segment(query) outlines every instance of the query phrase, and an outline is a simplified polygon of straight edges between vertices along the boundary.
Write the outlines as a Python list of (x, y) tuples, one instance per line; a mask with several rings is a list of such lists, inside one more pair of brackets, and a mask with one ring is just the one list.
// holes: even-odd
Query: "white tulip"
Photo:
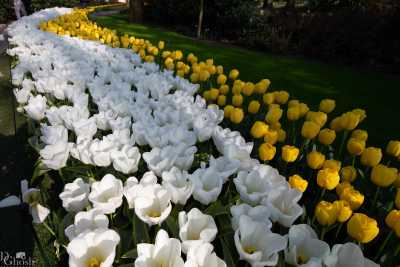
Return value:
[(243, 203), (244, 204), (237, 205), (233, 205), (230, 209), (231, 214), (232, 216), (231, 221), (233, 230), (236, 230), (239, 226), (239, 220), (242, 215), (246, 215), (248, 216), (253, 220), (262, 223), (266, 224), (266, 227), (270, 229), (272, 227), (272, 223), (269, 218), (270, 216), (270, 212), (268, 208), (264, 206), (261, 205), (253, 207), (247, 204)]
[(380, 265), (364, 257), (363, 253), (359, 246), (353, 243), (349, 242), (344, 244), (337, 244), (333, 246), (331, 254), (325, 259), (324, 264), (328, 267), (376, 267), (380, 266)]
[(202, 243), (197, 246), (193, 246), (189, 249), (187, 257), (187, 261), (185, 263), (185, 267), (226, 267), (226, 263), (221, 259), (217, 256), (215, 252), (213, 252), (213, 245), (209, 243)]
[(263, 198), (267, 197), (271, 190), (278, 190), (281, 188), (287, 188), (288, 186), (286, 181), (284, 177), (280, 175), (276, 169), (268, 165), (259, 165), (258, 167), (250, 171), (240, 171), (237, 176), (233, 181), (234, 181), (236, 188), (239, 193), (242, 200), (252, 205), (256, 205), (260, 203)]
[(94, 208), (98, 209), (105, 214), (109, 214), (114, 213), (117, 208), (121, 206), (123, 199), (123, 190), (122, 181), (117, 179), (111, 174), (106, 174), (101, 180), (96, 182), (92, 183), (91, 187), (91, 191), (89, 195), (89, 201), (93, 204)]
[(287, 244), (287, 239), (281, 235), (273, 233), (266, 227), (264, 223), (257, 222), (245, 215), (241, 215), (239, 222), (239, 227), (235, 232), (234, 239), (236, 248), (239, 254), (241, 260), (244, 260), (248, 262), (253, 266), (275, 266), (278, 262), (279, 257), (278, 253), (283, 250), (284, 250)]
[(201, 142), (205, 141), (210, 139), (215, 130), (215, 129), (219, 123), (223, 120), (223, 114), (224, 114), (222, 110), (219, 110), (218, 106), (210, 105), (207, 109), (194, 119), (193, 124), (193, 128), (198, 140)]
[(92, 160), (93, 162), (96, 166), (105, 167), (109, 166), (111, 163), (111, 152), (116, 149), (115, 148), (115, 144), (109, 140), (105, 138), (103, 138), (103, 140), (96, 139), (92, 141), (90, 145), (89, 150), (92, 156)]
[(246, 143), (245, 139), (242, 137), (238, 131), (233, 131), (227, 128), (223, 129), (222, 127), (218, 126), (217, 126), (213, 134), (213, 140), (218, 150), (221, 154), (225, 155), (226, 149), (231, 145), (235, 147), (239, 150), (242, 150), (247, 152), (247, 154), (250, 154), (253, 148), (253, 143)]
[(76, 135), (82, 138), (92, 139), (95, 134), (96, 134), (97, 130), (97, 126), (94, 118), (90, 118), (88, 119), (83, 118), (73, 122), (73, 129)]
[(179, 235), (182, 242), (182, 251), (186, 254), (191, 246), (200, 243), (209, 243), (213, 241), (218, 233), (218, 229), (212, 216), (202, 213), (198, 208), (192, 208), (187, 214), (185, 211), (181, 211), (178, 216), (179, 228), (180, 228)]
[(184, 267), (184, 262), (181, 256), (181, 245), (178, 239), (173, 238), (169, 238), (168, 233), (164, 230), (159, 230), (156, 236), (155, 244), (141, 243), (137, 245), (137, 250), (138, 256), (135, 262), (135, 267), (158, 267), (163, 266), (180, 267)]
[(41, 141), (47, 145), (53, 145), (59, 142), (63, 143), (67, 143), (68, 141), (68, 131), (65, 127), (61, 125), (49, 126), (45, 124), (41, 124), (41, 138), (40, 136)]
[(10, 207), (13, 206), (17, 206), (21, 204), (21, 200), (16, 196), (12, 195), (5, 198), (0, 201), (0, 208)]
[(58, 170), (66, 166), (67, 161), (69, 157), (69, 152), (72, 147), (72, 144), (61, 141), (54, 144), (48, 145), (45, 146), (39, 153), (42, 159), (43, 164), (48, 168), (56, 170)]
[(171, 195), (171, 200), (174, 204), (178, 204), (185, 205), (187, 201), (191, 196), (193, 191), (193, 184), (189, 179), (189, 175), (186, 171), (182, 171), (176, 167), (172, 167), (170, 171), (164, 171), (162, 174), (162, 186), (168, 190)]
[(89, 231), (82, 233), (76, 237), (68, 244), (67, 251), (69, 255), (69, 266), (72, 267), (92, 266), (111, 267), (114, 261), (116, 252), (116, 247), (120, 241), (120, 237), (117, 232), (113, 230), (105, 229), (97, 229), (93, 231)]
[(328, 244), (323, 241), (318, 239), (317, 235), (313, 229), (308, 225), (306, 224), (292, 225), (289, 230), (288, 237), (289, 246), (285, 251), (285, 261), (290, 264), (294, 266), (315, 267), (322, 266), (323, 260), (328, 256), (330, 252), (330, 248)]
[(217, 171), (218, 171), (225, 182), (228, 181), (230, 176), (237, 172), (238, 168), (240, 165), (240, 161), (235, 159), (231, 159), (227, 157), (223, 156), (216, 159), (212, 156), (211, 155), (209, 162), (210, 167), (215, 167)]
[(125, 185), (123, 191), (123, 193), (128, 203), (130, 209), (134, 208), (134, 203), (135, 199), (143, 188), (144, 186), (148, 186), (157, 184), (157, 178), (154, 174), (154, 173), (150, 171), (151, 172), (146, 172), (140, 180), (140, 184), (138, 181), (136, 177), (130, 177), (125, 181)]
[(20, 104), (24, 104), (28, 102), (30, 97), (32, 97), (32, 95), (30, 91), (23, 88), (24, 89), (19, 89), (15, 88), (14, 90), (14, 94), (18, 103)]
[(194, 187), (193, 195), (194, 199), (198, 201), (204, 205), (208, 205), (212, 202), (216, 201), (222, 190), (224, 180), (222, 178), (213, 166), (206, 169), (202, 168), (197, 169), (190, 177), (190, 179), (193, 183)]
[(290, 188), (278, 190), (271, 191), (267, 198), (262, 201), (262, 204), (266, 206), (270, 209), (271, 213), (271, 220), (280, 224), (286, 227), (290, 227), (298, 217), (302, 215), (303, 211), (302, 207), (297, 203), (300, 199), (302, 197), (302, 193), (296, 189)]
[(128, 145), (124, 145), (120, 150), (115, 150), (110, 153), (113, 164), (114, 169), (121, 172), (125, 174), (133, 173), (137, 171), (141, 155), (138, 148), (136, 147), (132, 147)]
[(27, 180), (23, 180), (22, 182), (21, 180), (21, 186), (22, 200), (23, 202), (28, 204), (29, 206), (29, 210), (32, 216), (33, 222), (38, 224), (43, 223), (49, 214), (50, 210), (40, 204), (39, 205), (40, 195), (40, 190), (35, 188), (28, 188), (28, 184)]
[(40, 121), (44, 118), (46, 109), (46, 97), (39, 95), (35, 96), (33, 96), (29, 98), (28, 104), (24, 108), (27, 113), (28, 116), (34, 120)]
[(134, 198), (134, 205), (135, 213), (142, 221), (146, 223), (150, 226), (158, 224), (159, 225), (168, 217), (172, 209), (171, 198), (170, 193), (159, 184), (155, 184), (151, 185), (147, 185), (142, 187), (137, 187), (136, 195)]
[(81, 178), (77, 178), (71, 183), (65, 184), (63, 192), (59, 196), (62, 201), (62, 204), (65, 209), (70, 212), (77, 212), (82, 210), (89, 205), (88, 197), (90, 190), (90, 185), (84, 182)]
[(83, 163), (86, 164), (94, 165), (93, 161), (92, 160), (92, 155), (89, 149), (92, 141), (91, 139), (87, 139), (78, 137), (76, 141), (77, 142), (72, 145), (72, 147), (70, 151), (71, 156), (77, 159)]
[(75, 216), (74, 220), (74, 224), (68, 226), (65, 230), (65, 234), (70, 241), (76, 237), (80, 234), (87, 231), (93, 231), (97, 229), (108, 229), (109, 222), (107, 216), (100, 211), (96, 209), (90, 209), (92, 210), (78, 212)]

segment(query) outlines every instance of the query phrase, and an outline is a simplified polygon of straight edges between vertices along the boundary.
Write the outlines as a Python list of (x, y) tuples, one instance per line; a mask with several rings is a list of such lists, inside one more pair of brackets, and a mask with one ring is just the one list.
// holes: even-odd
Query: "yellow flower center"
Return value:
[(147, 215), (150, 217), (155, 218), (162, 216), (160, 215), (162, 214), (158, 211), (156, 211), (152, 210), (154, 211), (149, 211)]
[(102, 262), (98, 260), (98, 259), (94, 257), (90, 259), (87, 263), (87, 267), (100, 267), (101, 263)]
[(297, 256), (297, 263), (300, 264), (304, 264), (308, 262), (308, 258), (305, 256), (300, 254), (300, 255)]
[(257, 251), (256, 247), (252, 246), (248, 246), (244, 248), (244, 251), (248, 254), (252, 254)]

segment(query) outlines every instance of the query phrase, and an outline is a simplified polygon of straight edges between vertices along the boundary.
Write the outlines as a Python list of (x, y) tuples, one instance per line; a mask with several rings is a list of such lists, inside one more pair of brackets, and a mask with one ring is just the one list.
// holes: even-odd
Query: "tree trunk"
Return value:
[(197, 34), (197, 38), (200, 38), (201, 37), (202, 27), (203, 20), (204, 6), (204, 0), (200, 0), (200, 8), (198, 22)]
[(143, 0), (129, 0), (129, 20), (130, 22), (141, 23), (143, 22), (143, 13), (144, 5)]

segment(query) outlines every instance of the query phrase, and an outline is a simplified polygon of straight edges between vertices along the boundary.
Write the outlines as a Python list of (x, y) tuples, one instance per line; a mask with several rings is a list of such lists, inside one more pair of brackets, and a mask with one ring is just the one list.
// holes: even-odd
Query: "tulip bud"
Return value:
[(352, 212), (351, 208), (348, 202), (343, 200), (338, 200), (340, 201), (335, 201), (334, 200), (333, 205), (335, 205), (338, 212), (338, 214), (337, 221), (341, 223), (345, 222), (351, 217), (352, 213)]
[(227, 81), (227, 77), (223, 74), (219, 74), (217, 80), (217, 84), (222, 85), (224, 85), (226, 82)]
[(318, 134), (320, 130), (320, 126), (314, 122), (310, 121), (305, 121), (303, 124), (301, 131), (301, 135), (305, 138), (307, 139), (311, 139), (315, 138)]
[(220, 93), (220, 94), (225, 95), (227, 95), (229, 91), (229, 86), (225, 84), (223, 85), (221, 85), (219, 89)]
[(197, 83), (199, 80), (199, 74), (197, 73), (193, 73), (190, 75), (190, 79), (192, 83)]
[(335, 187), (339, 184), (340, 178), (338, 173), (336, 170), (328, 169), (322, 169), (318, 171), (317, 178), (317, 184), (321, 187), (325, 189), (330, 190), (335, 189)]
[(350, 138), (347, 143), (347, 149), (350, 154), (354, 156), (360, 155), (364, 152), (366, 143), (365, 142), (365, 141), (353, 138)]
[(256, 121), (253, 125), (250, 132), (253, 137), (256, 138), (260, 138), (264, 136), (268, 131), (268, 125), (261, 121)]
[(279, 136), (279, 132), (278, 131), (280, 130), (277, 130), (269, 129), (264, 136), (264, 142), (269, 143), (272, 145), (274, 145), (278, 140)]
[(206, 70), (201, 70), (203, 71), (200, 71), (199, 75), (199, 79), (202, 83), (203, 82), (207, 81), (210, 77), (210, 73)]
[(320, 131), (318, 137), (319, 142), (324, 145), (329, 145), (333, 143), (336, 137), (336, 132), (330, 129), (326, 128)]
[(264, 94), (267, 90), (270, 85), (270, 80), (266, 79), (264, 79), (262, 80), (256, 84), (254, 89), (256, 93), (260, 94)]
[(360, 208), (364, 201), (364, 195), (362, 195), (359, 191), (355, 190), (351, 185), (343, 188), (342, 189), (342, 190), (339, 196), (339, 197), (341, 200), (345, 200), (349, 203), (352, 210), (356, 210), (359, 208)]
[(275, 97), (273, 93), (267, 93), (263, 95), (263, 100), (264, 104), (269, 105), (273, 103), (274, 103), (275, 99)]
[(229, 74), (229, 78), (232, 80), (236, 80), (239, 75), (239, 71), (236, 69), (232, 69)]
[(352, 166), (345, 166), (347, 167), (343, 167), (340, 172), (342, 180), (345, 181), (350, 182), (350, 183), (354, 181), (357, 177), (357, 170)]
[(232, 93), (235, 95), (241, 94), (243, 85), (241, 82), (237, 83), (236, 82), (237, 81), (239, 80), (236, 80), (235, 83), (233, 85), (232, 89)]
[(162, 50), (165, 48), (165, 42), (163, 41), (159, 41), (158, 43), (158, 47), (161, 51)]
[(390, 211), (388, 215), (387, 215), (385, 219), (385, 223), (386, 223), (388, 227), (393, 229), (398, 221), (400, 221), (400, 211), (395, 209), (391, 211)]
[(286, 162), (294, 162), (297, 158), (299, 154), (299, 149), (294, 146), (286, 145), (282, 147), (282, 159)]
[(360, 122), (364, 120), (367, 117), (366, 112), (365, 110), (361, 109), (353, 109), (355, 110), (350, 111), (354, 114), (358, 116)]
[(305, 192), (307, 188), (308, 184), (307, 180), (304, 179), (300, 176), (296, 174), (289, 177), (289, 181), (288, 182), (291, 187), (297, 189), (301, 192)]
[(333, 119), (330, 123), (330, 128), (336, 132), (339, 132), (343, 130), (341, 121), (341, 117), (337, 117)]
[(278, 132), (278, 142), (284, 143), (286, 139), (286, 131), (282, 129), (279, 129)]
[(317, 205), (315, 209), (315, 216), (319, 224), (323, 226), (329, 226), (335, 223), (337, 219), (338, 212), (336, 208), (336, 206), (329, 202), (325, 201), (320, 201)]
[(336, 160), (330, 159), (328, 160), (326, 160), (323, 164), (322, 168), (326, 169), (328, 168), (336, 171), (339, 172), (341, 168), (341, 162)]
[(374, 166), (371, 173), (371, 181), (376, 185), (382, 187), (387, 187), (389, 186), (396, 180), (397, 176), (397, 169), (395, 168), (390, 168), (384, 165), (380, 164), (379, 164), (375, 166)]
[(260, 107), (260, 103), (256, 100), (253, 100), (249, 103), (248, 108), (248, 112), (252, 114), (257, 114), (258, 110), (259, 112)]
[(277, 122), (270, 123), (270, 129), (277, 131), (280, 129), (281, 129), (281, 124), (278, 120)]
[(282, 116), (283, 112), (283, 110), (281, 108), (277, 107), (272, 108), (270, 107), (265, 117), (265, 120), (269, 123), (271, 124), (275, 122), (278, 122)]
[(400, 155), (400, 141), (395, 141), (393, 140), (389, 142), (387, 146), (386, 151), (389, 155), (395, 157), (399, 157)]
[(244, 117), (244, 113), (242, 109), (240, 108), (233, 108), (235, 109), (231, 112), (230, 117), (231, 122), (232, 122), (236, 124), (238, 124), (242, 121)]
[(336, 103), (335, 105), (335, 100), (329, 99), (325, 99), (321, 101), (319, 105), (319, 110), (325, 113), (329, 113), (333, 111), (335, 109)]
[(377, 165), (378, 165), (382, 158), (382, 152), (380, 148), (371, 147), (367, 147), (363, 152), (361, 156), (361, 164), (362, 164), (366, 166), (373, 167)]
[(351, 131), (357, 127), (360, 121), (358, 116), (355, 113), (351, 112), (347, 112), (341, 115), (341, 126), (343, 129)]
[(308, 108), (307, 104), (304, 103), (300, 103), (299, 105), (300, 113), (300, 117), (304, 117), (309, 111), (309, 106)]
[(249, 96), (253, 94), (254, 88), (254, 84), (250, 82), (249, 82), (245, 83), (245, 84), (242, 89), (244, 95)]
[(243, 96), (239, 94), (240, 95), (234, 95), (232, 98), (232, 102), (233, 106), (238, 107), (240, 107), (242, 105), (243, 101)]
[(354, 213), (352, 217), (350, 219), (347, 224), (347, 231), (350, 236), (356, 240), (361, 243), (367, 243), (371, 241), (378, 235), (379, 231), (377, 221), (372, 218), (371, 218), (364, 214), (360, 213)]
[(224, 95), (219, 95), (217, 101), (218, 106), (222, 107), (226, 105), (226, 96)]
[(234, 109), (235, 108), (231, 105), (226, 105), (224, 108), (224, 117), (226, 118), (230, 118), (230, 116), (232, 112)]
[(276, 91), (278, 92), (274, 92), (275, 100), (278, 104), (284, 104), (288, 101), (289, 97), (289, 93), (286, 91)]
[(312, 111), (308, 111), (306, 115), (306, 119), (307, 121), (311, 121), (317, 124), (321, 127), (323, 127), (327, 121), (327, 114), (325, 113), (320, 111), (316, 112)]
[(287, 110), (287, 117), (289, 121), (295, 121), (299, 119), (300, 117), (300, 111), (299, 106), (292, 106), (294, 107), (289, 107)]
[(218, 98), (219, 94), (219, 90), (215, 88), (211, 88), (210, 91), (210, 99), (214, 101)]
[(308, 154), (307, 157), (307, 163), (310, 168), (316, 170), (321, 168), (325, 160), (325, 155), (315, 150), (314, 150)]
[(263, 143), (259, 148), (259, 156), (260, 160), (264, 161), (268, 161), (273, 159), (276, 153), (276, 147), (268, 143)]
[(352, 131), (351, 137), (359, 140), (366, 141), (367, 141), (368, 137), (368, 132), (364, 130), (358, 129), (354, 129), (356, 130)]

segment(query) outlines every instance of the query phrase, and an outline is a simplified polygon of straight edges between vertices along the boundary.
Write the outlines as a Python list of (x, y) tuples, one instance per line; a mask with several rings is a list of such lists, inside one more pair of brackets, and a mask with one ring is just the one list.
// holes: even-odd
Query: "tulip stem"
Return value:
[(57, 239), (57, 237), (55, 233), (50, 227), (51, 226), (47, 225), (48, 224), (44, 222), (42, 223), (43, 225), (50, 233), (52, 235)]
[(377, 191), (376, 189), (373, 201), (372, 208), (374, 209), (376, 205), (380, 191), (380, 187), (377, 187)]
[(352, 161), (352, 166), (354, 167), (355, 166), (356, 156), (353, 156)]
[(344, 223), (340, 223), (337, 229), (335, 236), (335, 240), (336, 240), (342, 228), (343, 224)]
[(380, 247), (376, 255), (375, 260), (375, 261), (378, 260), (380, 255), (388, 242), (391, 238), (393, 234), (393, 231), (389, 231), (391, 232), (389, 233), (384, 241)]
[(324, 237), (326, 233), (327, 228), (325, 227), (323, 227), (321, 233), (320, 240), (322, 240), (323, 242), (324, 238)]
[(399, 253), (400, 251), (400, 245), (398, 245), (395, 251), (394, 255), (396, 258)]

